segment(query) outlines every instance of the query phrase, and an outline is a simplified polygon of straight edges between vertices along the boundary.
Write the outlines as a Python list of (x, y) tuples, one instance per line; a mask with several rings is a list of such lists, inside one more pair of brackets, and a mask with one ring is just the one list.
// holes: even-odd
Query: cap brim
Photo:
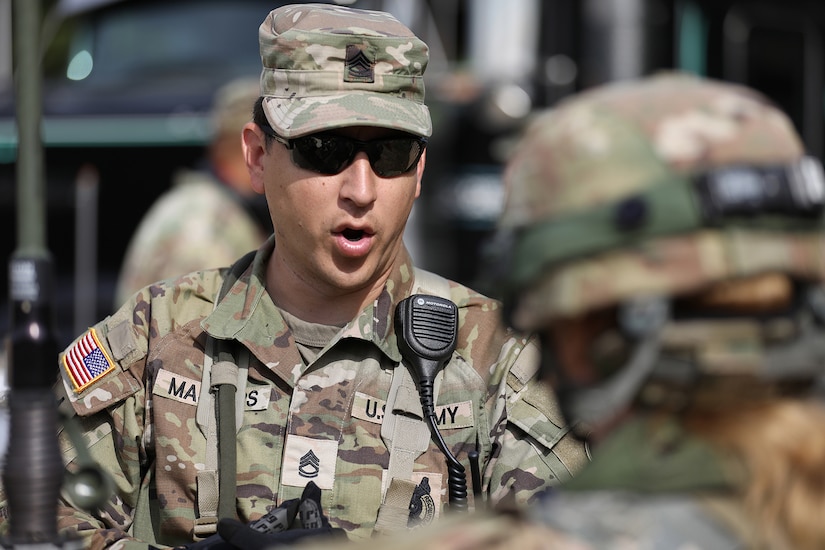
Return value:
[(265, 97), (263, 103), (264, 111), (271, 126), (282, 137), (289, 139), (325, 130), (351, 126), (368, 126), (395, 129), (428, 138), (432, 133), (432, 125), (429, 111), (426, 105), (411, 100), (379, 93), (361, 92), (350, 92), (335, 95), (298, 98)]

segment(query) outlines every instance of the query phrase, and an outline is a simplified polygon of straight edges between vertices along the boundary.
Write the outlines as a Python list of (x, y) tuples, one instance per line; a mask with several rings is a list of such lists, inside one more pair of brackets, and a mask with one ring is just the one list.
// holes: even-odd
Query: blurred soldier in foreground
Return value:
[(807, 156), (789, 120), (762, 97), (749, 89), (675, 73), (611, 85), (576, 96), (534, 120), (506, 170), (507, 198), (500, 227), (512, 236), (505, 286), (507, 318), (521, 329), (536, 329), (543, 337), (544, 379), (556, 388), (564, 415), (591, 438), (593, 461), (574, 479), (551, 492), (524, 517), (501, 515), (452, 524), (391, 545), (394, 550), (421, 548), (730, 549), (734, 548), (825, 549), (825, 408), (813, 391), (825, 364), (825, 237), (822, 232), (824, 187), (821, 163)]
[(83, 539), (89, 548), (200, 547), (217, 533), (228, 545), (246, 550), (259, 527), (280, 544), (293, 538), (294, 507), (312, 503), (296, 530), (343, 531), (351, 538), (368, 538), (375, 532), (401, 532), (437, 521), (446, 514), (508, 499), (525, 506), (547, 487), (570, 477), (586, 459), (582, 446), (562, 423), (552, 392), (538, 381), (538, 341), (501, 324), (500, 303), (464, 286), (415, 267), (403, 241), (404, 228), (421, 188), (432, 124), (424, 99), (424, 72), (428, 62), (428, 47), (390, 14), (325, 4), (288, 4), (270, 12), (258, 29), (262, 61), (261, 94), (243, 131), (244, 154), (254, 190), (266, 195), (275, 236), (228, 268), (198, 271), (142, 288), (115, 313), (86, 331), (61, 356), (61, 409), (82, 425), (80, 445), (63, 434), (60, 441), (71, 470), (84, 450), (110, 474), (117, 490), (101, 509), (87, 510), (67, 493), (58, 508), (60, 530)]
[(578, 420), (594, 444), (594, 460), (580, 477), (536, 509), (535, 517), (562, 532), (561, 540), (594, 548), (616, 547), (630, 540), (629, 548), (825, 548), (825, 526), (819, 516), (825, 501), (825, 407), (812, 393), (825, 370), (825, 235), (823, 231), (824, 184), (821, 162), (806, 155), (789, 118), (753, 90), (679, 74), (610, 86), (580, 95), (537, 121), (509, 165), (502, 228), (514, 232), (513, 254), (507, 279), (506, 317), (519, 328), (542, 333), (546, 379), (557, 389), (565, 418)]
[(176, 174), (172, 188), (158, 198), (141, 221), (128, 246), (117, 284), (114, 304), (117, 308), (143, 287), (160, 280), (198, 270), (226, 266), (247, 252), (258, 248), (272, 231), (264, 199), (252, 189), (243, 153), (241, 135), (243, 126), (251, 120), (253, 107), (260, 91), (257, 79), (237, 79), (226, 84), (216, 92), (211, 110), (212, 137), (206, 151), (205, 164), (195, 169), (185, 169)]

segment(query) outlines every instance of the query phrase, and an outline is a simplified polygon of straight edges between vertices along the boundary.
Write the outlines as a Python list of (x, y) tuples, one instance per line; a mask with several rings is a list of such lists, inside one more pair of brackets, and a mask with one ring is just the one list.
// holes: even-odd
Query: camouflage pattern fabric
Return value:
[(252, 107), (259, 97), (260, 90), (259, 79), (254, 77), (240, 77), (230, 81), (219, 88), (213, 97), (210, 113), (210, 126), (212, 134), (212, 142), (223, 137), (240, 140), (239, 136), (245, 124), (251, 120)]
[[(389, 463), (388, 448), (379, 435), (393, 370), (401, 359), (392, 322), (395, 305), (411, 293), (413, 269), (406, 250), (379, 298), (344, 327), (309, 365), (304, 365), (289, 327), (263, 287), (266, 263), (274, 248), (274, 239), (259, 250), (252, 265), (212, 312), (226, 269), (197, 272), (145, 288), (113, 315), (93, 327), (62, 355), (60, 391), (81, 423), (86, 443), (93, 457), (113, 476), (118, 490), (101, 512), (87, 513), (64, 501), (59, 510), (59, 528), (68, 534), (83, 536), (89, 548), (146, 548), (148, 542), (171, 546), (191, 541), (196, 512), (196, 472), (205, 466), (205, 439), (196, 422), (206, 334), (234, 341), (251, 352), (246, 409), (237, 438), (237, 509), (240, 521), (252, 521), (285, 500), (299, 497), (309, 478), (322, 489), (321, 503), (333, 526), (345, 529), (354, 540), (371, 536), (382, 496), (382, 480)], [(525, 506), (547, 487), (571, 477), (587, 460), (581, 444), (568, 435), (550, 392), (534, 378), (539, 363), (536, 343), (501, 326), (499, 304), (453, 282), (449, 292), (459, 308), (458, 348), (443, 371), (436, 403), (441, 432), (453, 453), (466, 465), (467, 453), (479, 446), (485, 498), (493, 503), (506, 498)], [(447, 474), (445, 458), (433, 442), (414, 464), (413, 481), (419, 484), (409, 525), (425, 525), (439, 517), (446, 500)], [(76, 453), (67, 438), (61, 437), (63, 454), (70, 464)]]
[[(446, 521), (426, 530), (368, 541), (371, 550), (418, 550), (512, 549), (595, 550), (613, 549), (634, 550), (724, 550), (728, 549), (791, 550), (782, 540), (762, 541), (757, 534), (761, 531), (743, 514), (737, 491), (743, 481), (736, 468), (706, 446), (680, 430), (674, 423), (657, 423), (655, 427), (643, 422), (631, 422), (595, 450), (592, 462), (572, 480), (552, 489), (526, 509), (483, 513)], [(366, 544), (336, 544), (331, 546), (313, 543), (301, 549), (353, 550), (368, 548)]]
[(706, 550), (752, 548), (789, 548), (777, 540), (768, 545), (760, 536), (763, 530), (744, 514), (739, 490), (746, 481), (741, 467), (682, 430), (676, 421), (642, 417), (625, 424), (594, 450), (593, 460), (578, 477), (556, 491), (551, 491), (541, 504), (530, 508), (531, 521), (550, 527), (560, 538), (558, 548), (594, 549), (613, 548), (664, 550), (683, 548)]
[[(566, 547), (557, 545), (565, 541), (561, 534), (544, 525), (529, 521), (519, 514), (496, 514), (486, 511), (472, 514), (468, 516), (453, 516), (442, 521), (430, 528), (411, 532), (401, 536), (393, 536), (358, 542), (345, 542), (311, 541), (305, 542), (296, 547), (305, 550), (471, 550), (545, 550)], [(574, 546), (578, 550), (588, 550), (582, 546)]]
[(429, 111), (424, 102), (425, 92), (423, 76), (429, 57), (427, 45), (390, 14), (321, 4), (286, 5), (271, 12), (260, 27), (259, 38), (262, 61), (261, 88), (266, 116), (272, 127), (282, 137), (293, 138), (319, 131), (348, 126), (376, 126), (396, 129), (426, 137), (432, 134), (432, 126)]
[[(770, 166), (798, 161), (804, 154), (803, 147), (789, 119), (755, 91), (731, 84), (704, 80), (687, 74), (664, 73), (645, 80), (620, 83), (579, 94), (538, 115), (520, 142), (506, 170), (507, 199), (499, 225), (515, 230), (608, 205), (715, 167), (731, 165)], [(733, 227), (723, 227), (647, 239), (640, 237), (631, 245), (584, 257), (573, 252), (553, 265), (537, 265), (533, 273), (519, 273), (521, 264), (535, 264), (536, 244), (516, 252), (509, 275), (511, 287), (524, 290), (512, 321), (521, 328), (532, 328), (556, 317), (570, 316), (616, 303), (627, 297), (648, 294), (674, 295), (694, 291), (712, 282), (777, 269), (808, 279), (822, 277), (825, 260), (821, 232), (794, 234)]]
[[(465, 550), (603, 550), (607, 549), (640, 550), (792, 550), (791, 545), (746, 543), (746, 539), (737, 536), (707, 510), (701, 497), (696, 498), (675, 496), (668, 498), (639, 499), (638, 495), (613, 493), (561, 495), (548, 507), (531, 507), (530, 513), (535, 512), (564, 520), (583, 529), (572, 533), (566, 524), (556, 521), (549, 525), (530, 517), (515, 513), (499, 514), (485, 513), (443, 522), (430, 528), (406, 535), (374, 539), (367, 542), (310, 542), (296, 546), (302, 550)], [(740, 518), (724, 518), (735, 521)]]
[(129, 244), (118, 280), (115, 299), (116, 308), (124, 303), (136, 292), (145, 286), (160, 280), (197, 270), (227, 266), (248, 251), (257, 249), (267, 238), (260, 225), (248, 212), (234, 193), (208, 173), (188, 170), (177, 174), (173, 187), (155, 202), (140, 223)]

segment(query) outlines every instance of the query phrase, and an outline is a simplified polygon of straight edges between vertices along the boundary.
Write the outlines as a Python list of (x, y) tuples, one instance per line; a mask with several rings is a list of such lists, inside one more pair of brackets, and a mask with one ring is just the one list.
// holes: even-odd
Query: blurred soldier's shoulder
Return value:
[(644, 548), (655, 549), (688, 548), (699, 550), (709, 550), (721, 548), (760, 548), (752, 536), (756, 531), (731, 495), (698, 489), (688, 492), (615, 490), (559, 491), (539, 505), (531, 508), (529, 512), (533, 522), (545, 525), (548, 533), (553, 533), (567, 544), (560, 548)]
[(320, 542), (310, 542), (297, 546), (302, 550), (420, 550), (424, 548), (428, 550), (464, 550), (468, 549), (489, 550), (536, 550), (552, 548), (567, 548), (579, 550), (591, 550), (590, 547), (568, 538), (562, 533), (542, 524), (532, 522), (516, 513), (496, 513), (479, 512), (464, 516), (449, 516), (436, 523), (419, 529), (357, 542), (351, 541), (332, 544)]

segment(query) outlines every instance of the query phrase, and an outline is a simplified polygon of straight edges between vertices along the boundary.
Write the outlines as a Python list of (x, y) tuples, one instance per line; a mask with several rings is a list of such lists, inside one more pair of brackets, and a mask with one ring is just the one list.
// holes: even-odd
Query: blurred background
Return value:
[[(791, 116), (812, 154), (822, 158), (825, 3), (817, 0), (387, 0), (360, 0), (337, 3), (391, 12), (424, 39), (432, 50), (426, 77), (427, 99), (434, 121), (422, 196), (415, 208), (405, 239), (419, 265), (495, 295), (479, 271), (501, 203), (501, 167), (513, 140), (532, 111), (549, 106), (569, 94), (597, 84), (674, 68), (750, 85), (766, 93)], [(214, 90), (234, 77), (259, 75), (257, 28), (270, 10), (286, 2), (251, 0), (43, 0), (43, 131), (48, 214), (47, 243), (54, 259), (56, 283), (55, 323), (61, 349), (88, 326), (112, 312), (115, 280), (129, 239), (145, 211), (170, 184), (173, 172), (198, 161), (209, 138), (208, 109)], [(9, 258), (15, 247), (15, 161), (17, 156), (12, 57), (12, 0), (0, 0), (0, 225), (2, 258)], [(8, 273), (0, 269), (4, 310), (8, 311)], [(7, 333), (10, 319), (0, 315), (0, 336)]]

